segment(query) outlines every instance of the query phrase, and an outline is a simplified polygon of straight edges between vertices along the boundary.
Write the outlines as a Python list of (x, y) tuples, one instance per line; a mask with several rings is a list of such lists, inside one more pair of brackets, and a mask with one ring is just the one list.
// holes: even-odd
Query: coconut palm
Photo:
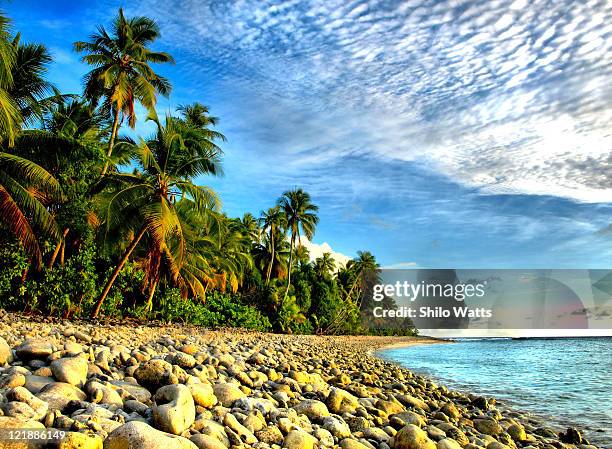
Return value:
[(36, 43), (22, 43), (18, 33), (12, 43), (15, 54), (15, 60), (12, 70), (12, 83), (8, 91), (19, 109), (21, 118), (21, 125), (34, 126), (43, 118), (43, 114), (57, 102), (72, 96), (69, 95), (61, 95), (54, 85), (45, 79), (48, 70), (48, 66), (52, 59), (47, 49), (44, 45)]
[(99, 197), (98, 209), (106, 230), (122, 227), (131, 231), (134, 235), (103, 289), (93, 312), (93, 317), (97, 316), (103, 303), (119, 273), (141, 240), (147, 236), (147, 256), (151, 262), (146, 266), (150, 301), (159, 283), (162, 264), (170, 274), (174, 283), (181, 284), (181, 268), (187, 257), (188, 245), (182, 220), (175, 204), (182, 198), (190, 198), (193, 208), (202, 213), (219, 205), (216, 195), (211, 189), (193, 184), (192, 179), (201, 175), (214, 175), (219, 172), (220, 156), (202, 147), (197, 140), (185, 139), (181, 133), (184, 129), (179, 122), (168, 116), (165, 125), (156, 120), (158, 132), (148, 140), (137, 145), (126, 142), (121, 145), (132, 146), (136, 155), (135, 163), (140, 169), (133, 173), (110, 173), (101, 180), (100, 185), (103, 190)]
[(312, 203), (310, 195), (301, 188), (286, 191), (278, 201), (278, 204), (283, 211), (286, 217), (287, 230), (290, 235), (290, 248), (287, 285), (284, 296), (286, 299), (291, 283), (291, 272), (293, 265), (293, 261), (295, 245), (300, 239), (300, 228), (305, 238), (312, 239), (319, 219), (317, 215), (318, 207)]
[(335, 268), (335, 262), (330, 252), (324, 252), (321, 257), (315, 259), (314, 264), (314, 269), (316, 274), (323, 279), (327, 279), (334, 270)]
[(146, 17), (126, 18), (121, 7), (112, 24), (110, 33), (102, 26), (98, 27), (97, 32), (91, 35), (89, 41), (74, 42), (75, 51), (86, 54), (81, 58), (84, 62), (95, 67), (84, 78), (85, 87), (84, 94), (86, 98), (96, 103), (101, 98), (105, 98), (105, 106), (112, 114), (112, 126), (107, 153), (107, 160), (101, 174), (106, 175), (121, 120), (127, 119), (129, 126), (134, 128), (136, 122), (135, 103), (139, 102), (153, 115), (156, 102), (156, 94), (167, 96), (171, 90), (171, 85), (167, 79), (155, 73), (151, 67), (150, 63), (165, 63), (174, 62), (173, 58), (165, 52), (154, 52), (147, 47), (161, 36), (156, 22)]
[(266, 284), (268, 284), (270, 280), (273, 266), (276, 259), (276, 248), (277, 236), (281, 235), (282, 231), (286, 226), (286, 217), (282, 209), (277, 205), (276, 207), (270, 208), (266, 211), (261, 213), (260, 224), (263, 232), (268, 231), (268, 235), (267, 244), (263, 245), (267, 248), (269, 244), (270, 253), (269, 262), (266, 269)]
[(345, 294), (344, 301), (351, 307), (345, 307), (341, 311), (324, 331), (326, 333), (335, 333), (349, 314), (350, 310), (354, 309), (358, 312), (361, 308), (364, 290), (368, 285), (372, 285), (380, 281), (380, 266), (371, 252), (367, 251), (358, 251), (358, 257), (349, 261), (346, 265), (338, 274), (338, 281), (341, 289)]
[(299, 267), (304, 267), (310, 263), (310, 253), (308, 249), (304, 245), (300, 244), (298, 244), (295, 249), (295, 259)]
[(243, 216), (240, 222), (242, 226), (242, 230), (245, 235), (249, 240), (250, 244), (255, 244), (259, 243), (261, 236), (261, 231), (258, 220), (250, 213), (246, 212)]
[(60, 196), (60, 186), (53, 176), (39, 165), (21, 157), (4, 152), (0, 152), (0, 217), (1, 225), (16, 237), (30, 256), (36, 267), (40, 267), (42, 260), (42, 251), (36, 233), (36, 229), (43, 235), (58, 239), (60, 234), (54, 219), (43, 203), (51, 195)]
[(287, 264), (289, 252), (289, 244), (282, 233), (278, 232), (271, 234), (265, 234), (260, 244), (256, 245), (252, 250), (254, 261), (262, 273), (266, 272), (267, 282), (268, 284), (272, 277), (278, 279), (284, 279), (287, 274)]
[(11, 37), (10, 23), (9, 19), (0, 14), (0, 143), (7, 142), (9, 146), (13, 143), (16, 133), (18, 132), (21, 121), (21, 117), (17, 103), (10, 94), (10, 90), (13, 84), (13, 69), (15, 64), (16, 58), (15, 48), (12, 42)]

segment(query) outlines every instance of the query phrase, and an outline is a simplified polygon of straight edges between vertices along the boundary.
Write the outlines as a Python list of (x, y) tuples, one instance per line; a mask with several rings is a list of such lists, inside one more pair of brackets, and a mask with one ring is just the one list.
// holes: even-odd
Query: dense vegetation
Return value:
[[(170, 55), (149, 48), (160, 35), (156, 23), (147, 17), (126, 18), (121, 9), (109, 28), (101, 27), (87, 40), (73, 44), (89, 69), (82, 94), (64, 94), (44, 78), (52, 59), (44, 45), (25, 43), (13, 32), (9, 19), (0, 17), (0, 307), (64, 317), (131, 317), (193, 323), (206, 326), (236, 326), (264, 330), (307, 333), (407, 332), (364, 327), (362, 317), (368, 306), (361, 301), (365, 291), (380, 274), (374, 255), (364, 252), (344, 266), (337, 266), (329, 253), (311, 262), (300, 237), (313, 238), (318, 222), (318, 209), (308, 193), (299, 188), (284, 192), (273, 206), (256, 217), (248, 213), (237, 219), (223, 214), (217, 194), (203, 184), (208, 176), (220, 175), (225, 136), (215, 129), (218, 121), (205, 106), (195, 101), (160, 119), (155, 108), (158, 95), (169, 96), (172, 83), (155, 72), (157, 65), (174, 62)], [(122, 127), (136, 125), (136, 104), (143, 105), (157, 130), (153, 135), (134, 139), (121, 134)]]

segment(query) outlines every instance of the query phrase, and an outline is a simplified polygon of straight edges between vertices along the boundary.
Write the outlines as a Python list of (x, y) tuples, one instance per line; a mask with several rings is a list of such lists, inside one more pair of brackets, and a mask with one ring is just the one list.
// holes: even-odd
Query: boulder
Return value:
[(104, 449), (156, 449), (160, 448), (167, 449), (199, 449), (194, 443), (185, 438), (162, 432), (141, 421), (131, 421), (119, 427), (110, 433), (104, 442)]
[(47, 340), (35, 339), (28, 339), (16, 348), (15, 351), (18, 358), (24, 361), (29, 361), (34, 359), (43, 360), (52, 354), (54, 349), (51, 343)]
[(456, 441), (452, 439), (446, 438), (444, 438), (436, 443), (437, 449), (462, 449), (462, 446)]
[(358, 399), (350, 393), (342, 389), (338, 388), (332, 388), (330, 393), (326, 401), (327, 406), (329, 410), (333, 413), (353, 413), (359, 404)]
[(340, 445), (342, 449), (370, 449), (369, 447), (363, 444), (356, 440), (350, 438), (346, 438), (342, 440)]
[(213, 388), (210, 385), (201, 383), (197, 384), (189, 384), (187, 385), (192, 395), (194, 402), (198, 405), (206, 408), (210, 408), (217, 404), (217, 397), (215, 396)]
[(393, 438), (393, 449), (437, 449), (436, 444), (431, 440), (429, 438), (426, 432), (414, 425), (408, 424), (399, 431)]
[(56, 449), (103, 449), (103, 443), (101, 438), (97, 435), (89, 435), (84, 433), (74, 432), (68, 432), (65, 436), (59, 443)]
[(309, 434), (301, 430), (291, 430), (284, 439), (283, 443), (283, 447), (289, 449), (314, 449), (314, 446), (317, 442), (316, 438)]
[(165, 360), (157, 359), (153, 359), (140, 364), (133, 374), (139, 384), (151, 391), (155, 391), (159, 388), (166, 385), (177, 383), (172, 373), (172, 365)]
[(293, 407), (298, 414), (303, 414), (312, 420), (319, 420), (330, 415), (329, 411), (327, 407), (323, 402), (316, 400), (312, 400), (308, 399), (300, 402), (300, 403)]
[(86, 394), (71, 384), (59, 382), (53, 382), (42, 388), (36, 396), (49, 404), (49, 410), (58, 410), (62, 411), (68, 404), (72, 400), (86, 400)]
[(84, 384), (87, 378), (88, 366), (87, 360), (81, 357), (71, 357), (69, 358), (63, 358), (53, 361), (50, 366), (53, 375), (59, 382), (63, 382), (80, 387)]
[(163, 431), (177, 435), (180, 435), (192, 425), (195, 419), (195, 405), (189, 388), (184, 385), (168, 385), (160, 388), (153, 397), (154, 404), (152, 408), (154, 422)]
[(0, 337), (0, 366), (2, 366), (13, 361), (13, 355), (12, 351), (10, 347), (4, 338)]
[(198, 449), (227, 449), (225, 445), (217, 439), (208, 435), (201, 434), (197, 434), (190, 437), (190, 441), (196, 445)]
[(221, 404), (225, 407), (231, 407), (236, 400), (247, 397), (246, 395), (239, 387), (234, 384), (226, 383), (217, 383), (213, 388), (215, 396)]
[(488, 435), (497, 435), (503, 431), (502, 427), (494, 420), (490, 419), (474, 419), (474, 427), (481, 433)]

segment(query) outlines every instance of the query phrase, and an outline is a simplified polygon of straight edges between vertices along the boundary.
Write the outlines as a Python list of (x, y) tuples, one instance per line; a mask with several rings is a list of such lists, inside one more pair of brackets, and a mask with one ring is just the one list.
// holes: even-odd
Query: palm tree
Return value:
[(318, 276), (326, 280), (335, 269), (335, 262), (333, 258), (329, 252), (324, 252), (321, 257), (315, 259), (314, 264), (314, 269)]
[(202, 213), (218, 205), (216, 194), (207, 187), (195, 185), (192, 181), (196, 176), (219, 173), (219, 154), (210, 152), (196, 140), (187, 139), (181, 134), (184, 129), (180, 122), (168, 116), (164, 127), (156, 120), (158, 131), (153, 137), (136, 145), (125, 142), (121, 144), (134, 146), (133, 151), (137, 156), (135, 162), (140, 169), (134, 173), (110, 173), (101, 180), (100, 186), (104, 189), (99, 198), (99, 210), (106, 230), (118, 227), (130, 229), (133, 235), (129, 244), (107, 282), (96, 304), (92, 316), (96, 317), (117, 276), (143, 237), (147, 236), (147, 257), (149, 261), (146, 270), (150, 304), (160, 279), (162, 264), (171, 275), (171, 280), (178, 285), (185, 282), (181, 275), (181, 268), (187, 259), (188, 245), (183, 222), (176, 205), (182, 199), (189, 199), (193, 208)]
[(270, 247), (270, 254), (269, 263), (266, 270), (266, 285), (270, 281), (273, 265), (276, 259), (276, 246), (277, 236), (281, 234), (281, 230), (286, 227), (286, 217), (282, 209), (277, 205), (276, 207), (270, 208), (265, 212), (261, 212), (260, 224), (263, 232), (268, 231), (268, 239), (267, 241)]
[[(361, 309), (361, 305), (363, 297), (363, 291), (368, 285), (372, 285), (380, 281), (380, 266), (376, 261), (375, 257), (370, 251), (358, 251), (358, 257), (349, 261), (346, 265), (338, 274), (338, 280), (340, 287), (346, 295), (344, 299), (350, 307), (345, 307), (341, 311), (329, 325), (323, 333), (334, 333), (347, 317), (351, 307), (356, 309), (358, 313)], [(358, 292), (356, 300), (352, 299), (356, 290)], [(346, 290), (350, 284), (350, 289)]]
[(278, 200), (278, 204), (283, 211), (286, 217), (287, 230), (290, 234), (290, 248), (287, 286), (284, 295), (285, 299), (287, 295), (291, 284), (291, 274), (295, 245), (300, 239), (300, 228), (305, 237), (312, 239), (319, 219), (316, 213), (319, 207), (312, 203), (310, 195), (301, 188), (298, 188), (293, 190), (284, 192), (282, 197)]
[(310, 253), (308, 249), (303, 244), (299, 244), (296, 246), (295, 253), (295, 259), (299, 267), (303, 267), (309, 264), (310, 260)]
[(259, 243), (261, 236), (261, 231), (258, 220), (250, 213), (245, 213), (240, 221), (245, 235), (248, 239), (251, 244), (255, 244)]
[(15, 48), (12, 43), (11, 36), (10, 23), (9, 19), (0, 14), (0, 143), (7, 142), (9, 146), (12, 145), (16, 134), (18, 132), (21, 121), (21, 117), (17, 103), (12, 97), (9, 92), (13, 84), (13, 69), (16, 59)]
[(0, 219), (4, 228), (16, 236), (33, 260), (35, 267), (40, 267), (42, 260), (42, 253), (35, 230), (40, 230), (42, 234), (58, 239), (60, 234), (54, 219), (45, 206), (44, 202), (48, 195), (60, 196), (60, 186), (53, 176), (40, 166), (28, 160), (15, 155), (0, 151)]
[(18, 33), (12, 41), (15, 55), (15, 60), (12, 70), (12, 83), (8, 91), (20, 110), (21, 125), (35, 125), (43, 118), (43, 114), (56, 103), (71, 95), (61, 95), (54, 85), (45, 79), (48, 69), (48, 64), (53, 60), (47, 49), (43, 44), (31, 43), (22, 43)]
[(121, 7), (112, 24), (110, 34), (103, 26), (99, 26), (97, 32), (91, 35), (89, 41), (74, 42), (74, 49), (80, 53), (86, 53), (81, 60), (94, 67), (84, 78), (85, 87), (84, 96), (95, 103), (104, 96), (106, 108), (112, 113), (113, 123), (107, 151), (107, 159), (101, 174), (106, 175), (118, 131), (121, 116), (128, 121), (129, 126), (134, 128), (136, 122), (135, 103), (140, 102), (150, 113), (154, 115), (157, 94), (168, 96), (171, 90), (171, 85), (167, 79), (155, 73), (150, 66), (151, 63), (174, 63), (173, 57), (164, 52), (154, 52), (147, 47), (161, 36), (158, 26), (152, 19), (145, 17), (126, 18)]
[(255, 262), (262, 273), (266, 273), (267, 283), (268, 285), (271, 278), (284, 279), (287, 274), (287, 264), (289, 252), (289, 244), (282, 233), (278, 232), (271, 235), (265, 234), (260, 244), (255, 246), (252, 251)]
[[(10, 154), (0, 149), (0, 219), (4, 228), (16, 236), (33, 260), (36, 267), (40, 266), (42, 259), (41, 249), (36, 235), (35, 228), (46, 235), (57, 238), (59, 234), (55, 221), (43, 203), (51, 196), (59, 196), (60, 190), (59, 184), (51, 174), (37, 164), (14, 154)], [(18, 37), (11, 40), (9, 20), (0, 14), (0, 143), (6, 143), (8, 147), (12, 147), (25, 117), (29, 117), (36, 108), (37, 102), (49, 86), (42, 77), (45, 71), (45, 65), (48, 60), (43, 46), (20, 46)], [(32, 48), (35, 48), (28, 64), (26, 56)]]

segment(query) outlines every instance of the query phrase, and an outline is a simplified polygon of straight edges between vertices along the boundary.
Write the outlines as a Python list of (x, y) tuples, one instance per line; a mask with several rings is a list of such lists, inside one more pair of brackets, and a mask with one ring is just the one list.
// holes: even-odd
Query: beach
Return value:
[(64, 436), (50, 447), (124, 449), (173, 448), (210, 449), (239, 448), (303, 449), (324, 448), (361, 449), (423, 449), (592, 448), (576, 428), (560, 432), (528, 415), (502, 406), (492, 398), (451, 391), (427, 378), (376, 357), (373, 352), (384, 348), (441, 342), (424, 337), (333, 337), (269, 334), (229, 329), (216, 331), (190, 326), (171, 325), (111, 324), (62, 321), (3, 313), (0, 322), (0, 448), (36, 447), (27, 442), (7, 439), (11, 429), (35, 429), (42, 433), (56, 428)]

